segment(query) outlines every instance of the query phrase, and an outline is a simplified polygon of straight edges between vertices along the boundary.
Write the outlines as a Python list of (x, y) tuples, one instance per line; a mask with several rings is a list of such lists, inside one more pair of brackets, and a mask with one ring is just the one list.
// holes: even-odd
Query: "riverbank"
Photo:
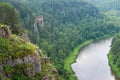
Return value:
[[(74, 49), (70, 54), (64, 61), (64, 69), (66, 69), (69, 74), (70, 78), (70, 80), (77, 80), (76, 76), (72, 73), (74, 73), (71, 67), (71, 65), (74, 61), (75, 62), (77, 56), (80, 50), (80, 49), (93, 42), (93, 41), (97, 41), (105, 38), (112, 37), (113, 35), (104, 35), (104, 36), (97, 38), (94, 40), (93, 39), (89, 40), (86, 41), (74, 48)], [(117, 34), (113, 34), (115, 35)]]
[(116, 80), (114, 79), (115, 77), (115, 76), (111, 74), (110, 66), (108, 64), (107, 53), (109, 52), (112, 39), (112, 36), (111, 38), (107, 38), (99, 40), (93, 42), (89, 45), (88, 45), (81, 49), (77, 58), (76, 57), (76, 62), (75, 62), (71, 65), (72, 69), (75, 73), (75, 75), (76, 75), (78, 79), (76, 80)]
[(111, 50), (108, 55), (109, 64), (116, 77), (120, 79), (120, 72), (119, 67), (117, 67), (114, 63), (113, 55), (114, 56), (113, 54), (112, 56)]
[(119, 51), (120, 53), (120, 46), (119, 48), (120, 44), (120, 34), (117, 34), (116, 37), (115, 36), (113, 40), (114, 40), (112, 43), (111, 48), (108, 55), (109, 64), (111, 68), (111, 69), (117, 78), (119, 78), (119, 79), (116, 80), (120, 80), (120, 69), (119, 65), (120, 67), (120, 59), (119, 55), (120, 57)]
[(101, 37), (99, 37), (93, 40), (94, 39), (88, 40), (86, 41), (74, 48), (74, 49), (70, 54), (64, 61), (64, 69), (66, 69), (69, 74), (70, 78), (70, 80), (77, 80), (76, 76), (72, 73), (74, 73), (71, 67), (71, 65), (74, 61), (75, 63), (75, 61), (80, 49), (93, 42), (93, 41), (97, 41), (103, 39), (111, 37), (119, 34), (120, 33), (115, 33), (117, 34), (109, 35), (105, 35)]
[(89, 44), (92, 43), (93, 40), (88, 40), (86, 41), (74, 48), (74, 49), (70, 54), (64, 61), (64, 70), (65, 68), (68, 72), (70, 76), (70, 80), (75, 80), (76, 79), (75, 75), (74, 75), (72, 70), (71, 65), (75, 60), (78, 54), (80, 49)]

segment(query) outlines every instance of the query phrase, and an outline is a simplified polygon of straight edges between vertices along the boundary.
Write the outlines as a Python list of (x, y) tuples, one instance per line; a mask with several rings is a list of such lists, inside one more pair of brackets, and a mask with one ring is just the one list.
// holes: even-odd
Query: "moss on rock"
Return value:
[[(0, 79), (5, 80), (46, 80), (46, 79), (43, 78), (47, 78), (50, 80), (59, 80), (58, 72), (55, 69), (49, 62), (49, 59), (41, 53), (40, 49), (35, 45), (29, 42), (27, 42), (22, 39), (18, 36), (14, 35), (12, 35), (9, 37), (0, 36)], [(0, 29), (3, 29), (7, 27), (8, 26), (0, 24)]]

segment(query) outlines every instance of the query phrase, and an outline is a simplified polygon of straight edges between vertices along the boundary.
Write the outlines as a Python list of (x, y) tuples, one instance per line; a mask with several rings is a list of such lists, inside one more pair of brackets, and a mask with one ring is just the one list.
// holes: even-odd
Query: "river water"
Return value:
[(80, 52), (76, 60), (76, 62), (71, 65), (73, 70), (75, 72), (75, 76), (79, 79), (77, 80), (116, 80), (114, 75), (112, 73), (110, 69), (110, 65), (109, 67), (108, 62), (107, 55), (110, 49), (111, 41), (112, 43), (112, 38), (110, 38), (102, 40), (92, 43), (89, 45), (83, 48)]

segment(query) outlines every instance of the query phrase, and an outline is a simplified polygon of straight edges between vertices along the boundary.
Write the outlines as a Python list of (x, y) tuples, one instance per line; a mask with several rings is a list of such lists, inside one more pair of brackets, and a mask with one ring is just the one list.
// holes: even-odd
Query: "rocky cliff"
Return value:
[(35, 45), (34, 45), (29, 41), (27, 36), (22, 35), (21, 38), (17, 36), (12, 34), (7, 25), (4, 25), (0, 24), (0, 80), (60, 80), (58, 73), (55, 68), (51, 65), (48, 58), (42, 54), (42, 51)]

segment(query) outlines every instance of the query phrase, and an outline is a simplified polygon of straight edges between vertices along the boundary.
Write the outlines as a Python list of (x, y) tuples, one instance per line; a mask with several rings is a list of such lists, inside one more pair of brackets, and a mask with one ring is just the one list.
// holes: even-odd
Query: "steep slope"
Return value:
[(119, 5), (120, 1), (118, 0), (102, 0), (104, 1), (96, 0), (82, 0), (88, 2), (99, 8), (101, 11), (106, 11), (104, 12), (111, 10), (120, 10), (120, 6)]
[[(66, 0), (59, 0), (61, 1), (53, 0), (52, 1), (46, 0), (41, 0), (39, 1), (36, 0), (32, 1), (27, 1), (26, 4), (36, 13), (38, 14), (36, 15), (44, 15), (46, 21), (47, 20), (48, 21), (53, 20), (53, 21), (48, 23), (53, 23), (55, 24), (54, 20), (53, 19), (55, 19), (58, 24), (65, 23), (69, 23), (71, 22), (76, 23), (80, 20), (84, 18), (86, 15), (95, 16), (99, 14), (99, 13), (98, 9), (91, 5), (82, 1), (80, 1), (74, 0), (76, 1), (68, 0), (70, 1)], [(52, 18), (50, 19), (47, 18), (47, 17)]]
[(26, 42), (25, 36), (22, 40), (20, 37), (13, 35), (9, 29), (9, 27), (5, 25), (0, 24), (0, 79), (5, 80), (59, 80), (59, 76), (58, 73), (55, 69), (50, 63), (48, 58), (42, 54), (41, 50), (35, 45), (31, 44), (30, 42)]
[[(119, 32), (120, 28), (109, 21), (106, 21), (109, 19), (106, 19), (104, 15), (100, 13), (98, 9), (92, 5), (88, 3), (82, 1), (76, 0), (52, 0), (14, 0), (16, 1), (10, 0), (0, 0), (1, 1), (8, 2), (14, 6), (20, 13), (20, 15), (24, 15), (24, 18), (22, 18), (22, 21), (25, 26), (26, 30), (27, 29), (30, 36), (31, 41), (38, 44), (41, 48), (42, 49), (44, 54), (48, 55), (48, 56), (52, 62), (53, 65), (55, 65), (61, 76), (66, 80), (70, 80), (70, 77), (74, 75), (65, 69), (64, 68), (64, 59), (69, 56), (71, 51), (77, 46), (87, 40), (91, 39), (95, 39), (102, 36), (114, 34), (114, 33)], [(37, 24), (38, 34), (35, 34), (34, 28), (33, 25), (35, 18), (40, 16), (43, 16), (44, 20), (44, 28), (41, 28), (41, 25)], [(27, 11), (27, 9), (34, 13), (34, 17), (25, 11)], [(38, 41), (36, 37), (36, 35), (39, 35), (39, 39)], [(27, 6), (26, 8), (22, 5), (26, 5)]]
[[(40, 40), (38, 41), (38, 45), (40, 46), (44, 53), (48, 55), (53, 64), (55, 65), (61, 76), (65, 79), (70, 79), (71, 76), (73, 76), (72, 73), (70, 73), (64, 69), (64, 59), (69, 56), (71, 51), (79, 44), (89, 39), (95, 39), (98, 37), (100, 37), (109, 34), (113, 34), (119, 31), (119, 27), (118, 27), (109, 21), (101, 14), (97, 8), (90, 4), (82, 1), (74, 0), (59, 0), (61, 1), (55, 0), (51, 0), (53, 1), (47, 0), (20, 0), (20, 1), (33, 11), (36, 17), (42, 15), (44, 19), (44, 28), (41, 28), (40, 25), (37, 26), (38, 28)], [(34, 41), (33, 39), (36, 39), (35, 35), (33, 34), (34, 30), (33, 27), (34, 26), (28, 25), (24, 27), (27, 29), (29, 29), (30, 33), (31, 40)], [(27, 21), (25, 20), (26, 22), (24, 23), (27, 23)], [(13, 6), (15, 4), (14, 2)]]
[[(3, 16), (1, 14), (3, 14), (3, 11), (4, 11), (5, 14), (5, 9), (6, 11), (7, 9), (6, 10), (5, 8), (9, 6), (13, 8), (14, 9), (15, 9), (16, 14), (17, 12), (17, 19), (19, 16), (19, 20), (14, 21), (14, 19), (11, 20), (11, 17), (15, 17), (13, 16), (14, 14), (13, 13), (11, 14), (7, 12), (7, 14), (5, 15), (9, 15), (5, 17), (7, 18), (5, 19), (8, 21), (12, 21), (10, 22), (7, 24), (13, 27), (15, 27), (11, 25), (11, 24), (16, 25), (15, 28), (17, 25), (17, 28), (19, 27), (18, 26), (23, 26), (22, 27), (22, 32), (24, 27), (25, 28), (26, 28), (28, 33), (31, 35), (29, 36), (32, 40), (31, 41), (35, 43), (37, 39), (33, 36), (35, 35), (34, 31), (30, 31), (35, 29), (33, 28), (34, 22), (34, 17), (35, 19), (34, 13), (31, 11), (32, 10), (27, 7), (26, 6), (25, 4), (20, 2), (17, 0), (0, 0), (0, 3), (1, 7), (0, 5), (1, 11), (4, 7), (4, 10), (1, 12), (0, 17), (1, 15), (1, 20)], [(17, 32), (20, 33), (21, 31), (20, 32), (21, 29), (21, 28), (19, 29), (16, 29), (16, 33)], [(16, 22), (20, 23), (18, 24), (12, 24), (14, 23)], [(13, 32), (12, 29), (14, 28), (11, 28), (12, 33)], [(5, 24), (8, 22), (4, 22)], [(5, 6), (2, 5), (5, 4)], [(17, 31), (18, 30), (19, 30), (19, 32)], [(7, 6), (6, 4), (7, 2)], [(11, 22), (12, 22), (14, 22), (12, 23)]]
[(120, 10), (120, 4), (119, 6), (120, 0), (102, 0), (104, 1), (96, 0), (82, 0), (92, 4), (98, 8), (102, 13), (104, 13), (105, 16), (113, 23), (118, 26), (120, 26), (119, 22), (120, 18), (120, 14), (119, 16)]

